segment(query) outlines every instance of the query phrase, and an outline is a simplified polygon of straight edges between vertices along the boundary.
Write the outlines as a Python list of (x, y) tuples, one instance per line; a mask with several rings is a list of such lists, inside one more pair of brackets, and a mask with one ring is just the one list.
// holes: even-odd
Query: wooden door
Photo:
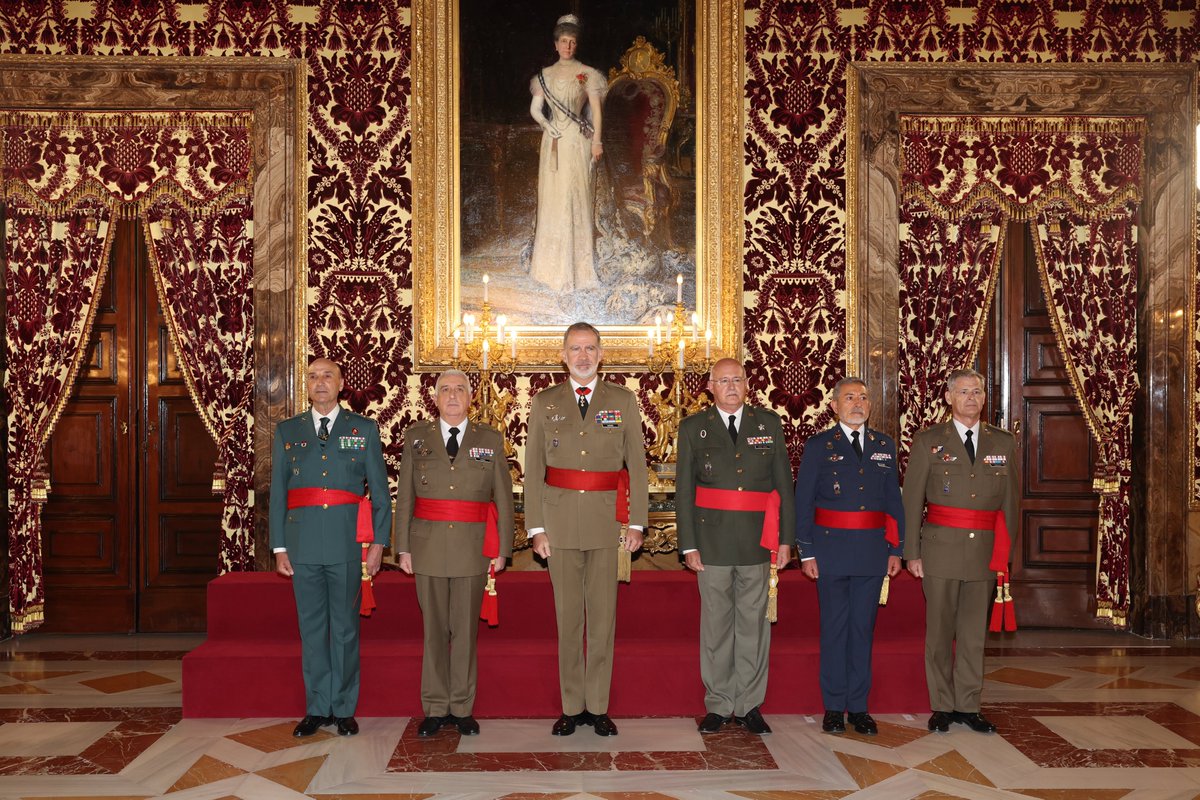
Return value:
[(204, 585), (216, 575), (221, 503), (209, 493), (216, 448), (193, 404), (169, 342), (167, 325), (161, 314), (139, 222), (120, 222), (88, 354), (47, 450), (52, 492), (43, 512), (46, 586), (46, 631), (86, 632), (197, 631), (205, 628)]
[(992, 421), (1017, 434), (1020, 461), (1019, 534), (1014, 548), (1012, 578), (1018, 624), (1023, 627), (1107, 627), (1094, 619), (1094, 600), (1098, 499), (1091, 486), (1097, 451), (1070, 383), (1049, 316), (1037, 267), (1030, 225), (1012, 222), (1006, 232), (1000, 285), (997, 291), (990, 346), (982, 352), (992, 356), (988, 371), (993, 387), (989, 397)]

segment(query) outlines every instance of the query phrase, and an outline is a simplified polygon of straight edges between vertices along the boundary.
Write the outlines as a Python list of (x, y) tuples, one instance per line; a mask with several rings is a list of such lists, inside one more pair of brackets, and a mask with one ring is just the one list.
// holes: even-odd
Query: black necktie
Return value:
[(585, 387), (581, 387), (575, 390), (579, 398), (578, 402), (581, 418), (585, 418), (589, 406), (589, 402), (587, 396), (591, 392), (590, 388)]
[(449, 456), (452, 461), (454, 460), (459, 449), (459, 442), (458, 440), (459, 428), (455, 427), (450, 427), (449, 432), (450, 436), (446, 444), (446, 449)]
[(973, 440), (973, 431), (969, 429), (966, 433), (965, 448), (972, 464), (974, 464), (976, 457), (976, 452)]
[(329, 421), (329, 417), (320, 417), (319, 422), (320, 426), (318, 432), (318, 438), (322, 441), (327, 441), (330, 435), (328, 425)]
[(863, 455), (863, 449), (860, 440), (860, 432), (856, 430), (851, 433), (853, 448), (860, 461)]
[(736, 415), (730, 414), (728, 428), (732, 442), (736, 445), (738, 433), (735, 423)]

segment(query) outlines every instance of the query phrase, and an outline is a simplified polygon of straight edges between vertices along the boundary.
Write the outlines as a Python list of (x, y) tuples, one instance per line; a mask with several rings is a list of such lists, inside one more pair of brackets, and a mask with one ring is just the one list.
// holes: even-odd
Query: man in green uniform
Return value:
[[(306, 692), (306, 715), (294, 729), (295, 736), (310, 736), (323, 726), (336, 724), (339, 735), (354, 735), (359, 731), (354, 716), (359, 690), (359, 603), (364, 565), (362, 542), (370, 544), (365, 555), (365, 570), (371, 577), (378, 571), (391, 525), (391, 503), (378, 426), (373, 420), (341, 408), (337, 400), (344, 384), (340, 368), (328, 359), (318, 358), (309, 365), (308, 381), (311, 409), (277, 424), (273, 440), (269, 535), (278, 573), (292, 580), (302, 645), (302, 667)], [(364, 489), (370, 491), (364, 505)]]
[(759, 708), (766, 695), (771, 627), (766, 614), (772, 551), (764, 547), (764, 526), (772, 526), (778, 567), (787, 565), (795, 535), (794, 499), (791, 469), (781, 420), (774, 411), (745, 404), (748, 389), (743, 365), (732, 359), (721, 359), (712, 367), (708, 386), (716, 405), (683, 420), (680, 426), (675, 500), (679, 549), (688, 568), (697, 573), (701, 602), (701, 675), (706, 688), (706, 714), (698, 729), (703, 733), (716, 733), (730, 718), (759, 736), (772, 732)]
[(1017, 470), (1015, 440), (1009, 432), (980, 421), (987, 395), (982, 375), (965, 368), (949, 374), (945, 396), (953, 419), (923, 430), (914, 437), (903, 489), (906, 535), (904, 553), (910, 573), (922, 580), (927, 603), (926, 672), (932, 714), (927, 724), (930, 731), (947, 732), (950, 723), (961, 723), (980, 733), (994, 732), (996, 727), (979, 712), (989, 600), (998, 575), (1006, 575), (1011, 542), (1017, 531)]
[(425, 716), (416, 733), (422, 737), (433, 736), (444, 724), (454, 724), (462, 735), (479, 734), (479, 726), (472, 714), (477, 682), (476, 638), (482, 598), (488, 574), (503, 570), (513, 549), (513, 495), (502, 435), (493, 427), (467, 421), (472, 392), (466, 373), (449, 369), (438, 377), (434, 391), (439, 418), (411, 424), (404, 435), (404, 455), (398, 480), (393, 548), (402, 571), (416, 575), (416, 588), (424, 626), (421, 696)]
[[(564, 337), (563, 357), (571, 379), (538, 393), (533, 399), (528, 425), (525, 476), (525, 520), (534, 553), (548, 561), (556, 609), (562, 713), (551, 729), (554, 735), (571, 735), (579, 724), (591, 724), (599, 736), (617, 735), (617, 728), (607, 714), (611, 682), (617, 590), (618, 547), (631, 554), (640, 548), (648, 515), (648, 478), (640, 412), (636, 396), (624, 386), (599, 380), (597, 372), (603, 356), (599, 332), (590, 324), (581, 321), (569, 327)], [(621, 518), (629, 524), (623, 544), (620, 540)]]

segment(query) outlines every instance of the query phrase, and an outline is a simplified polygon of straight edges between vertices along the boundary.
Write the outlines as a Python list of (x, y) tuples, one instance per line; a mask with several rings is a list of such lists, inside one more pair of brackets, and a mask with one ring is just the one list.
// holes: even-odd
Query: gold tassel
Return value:
[(883, 578), (878, 604), (884, 606), (888, 603), (890, 584), (890, 576), (886, 575)]
[(627, 529), (623, 527), (618, 546), (617, 575), (618, 582), (631, 582), (631, 554), (625, 547), (626, 541), (626, 537), (625, 533)]
[(773, 561), (770, 570), (767, 608), (766, 611), (766, 617), (767, 621), (773, 623), (777, 621), (778, 615), (778, 567)]

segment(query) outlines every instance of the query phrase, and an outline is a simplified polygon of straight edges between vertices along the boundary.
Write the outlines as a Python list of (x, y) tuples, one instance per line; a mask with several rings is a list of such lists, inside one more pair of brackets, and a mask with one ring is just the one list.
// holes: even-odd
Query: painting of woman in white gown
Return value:
[(593, 253), (593, 171), (603, 152), (602, 108), (607, 86), (604, 75), (574, 59), (580, 31), (578, 18), (570, 14), (560, 17), (553, 31), (558, 62), (543, 69), (531, 80), (531, 115), (543, 131), (539, 155), (536, 226), (531, 259), (530, 278), (558, 292), (589, 288), (598, 283)]
[[(482, 276), (488, 274), (491, 309), (516, 327), (560, 326), (582, 318), (607, 326), (647, 325), (674, 307), (677, 274), (684, 274), (684, 305), (694, 309), (696, 280), (694, 105), (685, 101), (694, 95), (694, 0), (614, 0), (604, 3), (536, 0), (516, 6), (505, 0), (460, 0), (460, 302), (463, 310), (478, 309), (482, 301)], [(661, 220), (658, 228), (672, 233), (651, 235), (622, 201), (622, 184), (641, 185), (627, 177), (641, 167), (627, 162), (642, 134), (620, 110), (612, 116), (617, 126), (608, 126), (608, 76), (617, 73), (622, 56), (640, 35), (655, 45), (678, 76), (683, 101), (675, 115), (662, 157), (671, 183), (670, 219)]]

